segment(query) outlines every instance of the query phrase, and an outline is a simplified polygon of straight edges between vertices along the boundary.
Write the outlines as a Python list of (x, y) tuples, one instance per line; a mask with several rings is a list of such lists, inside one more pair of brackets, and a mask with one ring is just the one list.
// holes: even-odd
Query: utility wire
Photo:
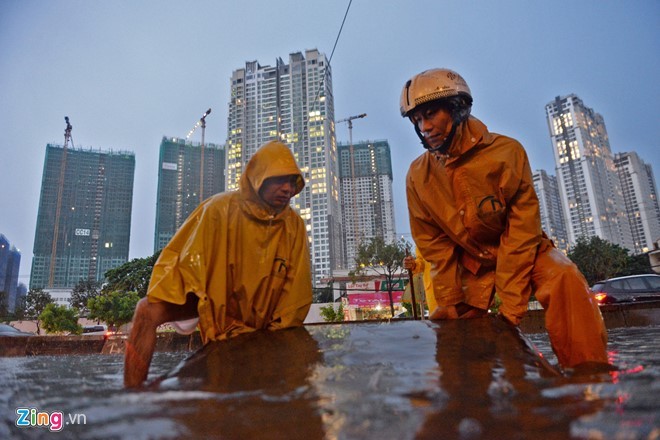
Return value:
[[(349, 2), (344, 15), (342, 22), (332, 49), (326, 68), (324, 70), (323, 75), (324, 79), (331, 64), (332, 59), (345, 23), (348, 14), (353, 0), (349, 0)], [(312, 110), (314, 107), (318, 101), (320, 95), (321, 89), (325, 84), (325, 80), (320, 82), (317, 91), (317, 93), (312, 105)]]

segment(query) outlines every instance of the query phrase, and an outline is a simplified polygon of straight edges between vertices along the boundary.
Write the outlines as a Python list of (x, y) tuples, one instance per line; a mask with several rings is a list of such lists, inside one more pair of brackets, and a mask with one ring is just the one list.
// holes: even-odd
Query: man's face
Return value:
[(451, 131), (453, 123), (450, 111), (444, 106), (435, 101), (421, 106), (413, 111), (411, 115), (411, 120), (417, 127), (431, 149), (441, 145), (449, 135)]
[(296, 183), (299, 175), (287, 175), (285, 176), (278, 176), (269, 178), (264, 181), (259, 191), (259, 195), (263, 201), (278, 212), (280, 212), (288, 205), (290, 200), (296, 192)]

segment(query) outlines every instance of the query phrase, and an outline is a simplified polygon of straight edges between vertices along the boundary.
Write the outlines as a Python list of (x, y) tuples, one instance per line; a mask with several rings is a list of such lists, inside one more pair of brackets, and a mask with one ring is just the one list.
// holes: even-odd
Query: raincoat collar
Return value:
[(450, 163), (466, 153), (484, 141), (487, 142), (490, 138), (490, 133), (489, 133), (486, 125), (478, 119), (472, 116), (471, 116), (459, 126), (451, 145), (448, 149), (446, 163)]
[(281, 142), (271, 141), (259, 148), (249, 161), (239, 183), (239, 191), (243, 210), (250, 216), (260, 220), (269, 221), (280, 218), (291, 207), (287, 207), (278, 214), (259, 196), (259, 191), (265, 180), (271, 177), (290, 175), (299, 175), (294, 196), (298, 194), (304, 187), (305, 183), (301, 172), (295, 161), (294, 157), (289, 148)]

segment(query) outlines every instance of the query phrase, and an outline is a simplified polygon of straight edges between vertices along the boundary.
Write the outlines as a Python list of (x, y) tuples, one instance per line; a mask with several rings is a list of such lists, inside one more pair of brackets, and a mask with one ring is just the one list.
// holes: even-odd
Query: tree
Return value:
[(82, 327), (78, 323), (78, 315), (76, 309), (66, 307), (57, 305), (54, 303), (48, 303), (43, 312), (39, 315), (39, 319), (43, 322), (43, 326), (47, 333), (53, 333), (60, 334), (65, 333), (74, 334), (78, 334), (82, 333)]
[(24, 295), (18, 295), (16, 299), (14, 314), (14, 318), (15, 320), (22, 321), (26, 316), (26, 296)]
[(329, 304), (325, 306), (320, 308), (320, 313), (326, 322), (342, 322), (344, 319), (343, 305), (340, 301), (339, 306), (336, 311), (333, 304)]
[(137, 292), (130, 292), (112, 291), (100, 295), (89, 300), (87, 306), (90, 312), (88, 317), (105, 322), (111, 327), (118, 328), (122, 325), (131, 322), (136, 305), (140, 298)]
[(5, 291), (0, 291), (0, 318), (6, 318), (9, 316), (8, 303), (8, 295)]
[(161, 251), (159, 250), (154, 255), (144, 258), (136, 258), (116, 268), (106, 271), (104, 275), (107, 281), (102, 290), (105, 293), (116, 291), (129, 292), (136, 292), (140, 298), (145, 297), (146, 295), (154, 264), (157, 260)]
[(648, 253), (642, 253), (644, 254), (633, 255), (628, 257), (626, 266), (624, 270), (616, 274), (618, 276), (632, 275), (645, 274), (652, 274), (653, 272), (650, 261)]
[(50, 294), (44, 291), (40, 288), (32, 289), (26, 295), (25, 316), (27, 319), (36, 321), (38, 335), (40, 332), (40, 328), (39, 317), (46, 307), (49, 304), (54, 302)]
[(359, 244), (356, 253), (355, 263), (359, 273), (361, 273), (368, 268), (385, 277), (387, 282), (391, 313), (394, 317), (394, 305), (392, 293), (393, 278), (396, 273), (400, 273), (405, 255), (407, 244), (404, 239), (386, 244), (382, 237), (373, 237), (369, 241)]
[(99, 295), (101, 290), (101, 283), (90, 279), (85, 280), (81, 279), (74, 287), (69, 302), (70, 306), (77, 309), (82, 316), (87, 316), (88, 312), (87, 306), (88, 300)]
[(592, 285), (598, 281), (610, 278), (624, 270), (628, 260), (628, 250), (595, 236), (588, 238), (582, 235), (577, 241), (576, 245), (569, 252), (568, 257), (576, 264), (587, 280), (588, 284)]

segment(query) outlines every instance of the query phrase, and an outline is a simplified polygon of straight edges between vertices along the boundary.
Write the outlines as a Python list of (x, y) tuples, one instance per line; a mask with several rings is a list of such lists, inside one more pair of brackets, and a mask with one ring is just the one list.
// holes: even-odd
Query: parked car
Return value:
[(10, 325), (6, 324), (0, 324), (0, 336), (33, 336), (33, 334), (31, 333), (21, 331)]
[(660, 300), (660, 275), (645, 274), (647, 275), (635, 275), (613, 278), (606, 280), (597, 282), (591, 289), (595, 296), (599, 304), (627, 303)]
[(91, 326), (84, 326), (83, 328), (83, 332), (82, 334), (86, 336), (89, 335), (108, 335), (108, 331), (107, 326), (103, 325), (93, 325)]

